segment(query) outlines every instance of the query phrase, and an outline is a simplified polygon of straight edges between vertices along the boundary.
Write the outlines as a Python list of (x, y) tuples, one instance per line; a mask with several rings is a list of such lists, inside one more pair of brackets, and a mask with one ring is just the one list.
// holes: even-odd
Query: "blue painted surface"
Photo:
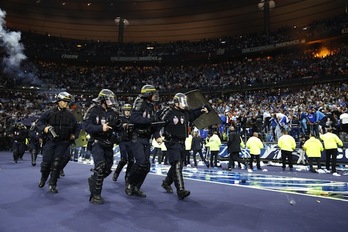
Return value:
[[(245, 187), (262, 189), (267, 190), (303, 194), (311, 196), (318, 196), (343, 200), (348, 201), (348, 183), (344, 182), (327, 180), (313, 179), (275, 175), (264, 174), (264, 172), (258, 172), (250, 173), (246, 172), (228, 171), (218, 169), (184, 168), (183, 173), (185, 178), (215, 183), (236, 185)], [(169, 168), (169, 166), (164, 166), (158, 165), (151, 168), (151, 172), (160, 175), (166, 175)]]

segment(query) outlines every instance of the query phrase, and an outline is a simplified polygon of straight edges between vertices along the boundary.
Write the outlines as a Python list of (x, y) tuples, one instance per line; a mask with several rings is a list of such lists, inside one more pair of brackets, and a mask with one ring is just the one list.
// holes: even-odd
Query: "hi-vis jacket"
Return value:
[(306, 152), (307, 156), (311, 158), (312, 157), (321, 157), (321, 153), (324, 149), (323, 150), (323, 146), (320, 140), (314, 137), (311, 137), (304, 143), (303, 148)]
[(253, 155), (260, 155), (261, 151), (262, 147), (263, 149), (263, 144), (261, 140), (257, 137), (253, 136), (251, 137), (247, 140), (246, 147), (250, 150), (250, 154)]
[(217, 134), (213, 134), (210, 138), (209, 141), (206, 146), (210, 148), (210, 151), (218, 151), (220, 150), (221, 142), (221, 141), (218, 135)]
[(296, 147), (296, 143), (293, 137), (289, 135), (285, 134), (280, 137), (278, 141), (278, 145), (281, 150), (288, 151), (293, 151)]
[(343, 142), (342, 141), (337, 135), (330, 132), (328, 132), (324, 134), (320, 134), (320, 139), (323, 140), (325, 149), (337, 149), (339, 145), (340, 146), (343, 146)]

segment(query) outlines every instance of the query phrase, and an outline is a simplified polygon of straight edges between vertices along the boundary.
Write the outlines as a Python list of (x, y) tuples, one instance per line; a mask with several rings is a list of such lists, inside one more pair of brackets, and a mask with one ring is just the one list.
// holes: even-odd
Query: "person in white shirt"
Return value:
[(346, 112), (344, 113), (342, 113), (339, 118), (340, 118), (341, 125), (342, 131), (343, 132), (348, 133), (348, 113)]

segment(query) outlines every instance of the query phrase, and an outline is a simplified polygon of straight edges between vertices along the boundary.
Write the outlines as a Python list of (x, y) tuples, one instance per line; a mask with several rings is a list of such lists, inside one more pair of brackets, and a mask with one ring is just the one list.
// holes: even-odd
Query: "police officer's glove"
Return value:
[(207, 107), (204, 105), (203, 104), (201, 111), (201, 112), (205, 113), (209, 113), (210, 110), (207, 108), (209, 107)]

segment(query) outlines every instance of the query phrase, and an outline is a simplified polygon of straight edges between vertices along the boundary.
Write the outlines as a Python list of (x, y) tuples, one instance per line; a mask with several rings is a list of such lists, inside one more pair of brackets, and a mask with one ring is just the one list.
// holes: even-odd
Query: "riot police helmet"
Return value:
[(93, 101), (98, 102), (106, 104), (106, 106), (110, 107), (116, 105), (115, 95), (112, 90), (106, 89), (102, 89), (99, 93), (97, 98), (93, 99)]
[(177, 93), (177, 95), (176, 93), (173, 99), (174, 105), (183, 110), (186, 109), (188, 109), (187, 96), (185, 94), (181, 93)]
[(15, 127), (19, 129), (23, 129), (27, 127), (23, 124), (25, 123), (19, 122), (18, 121), (15, 125)]
[(123, 105), (121, 109), (123, 110), (121, 111), (131, 111), (132, 107), (131, 104), (126, 103), (126, 104)]
[(153, 101), (157, 101), (159, 100), (159, 96), (158, 92), (154, 86), (152, 85), (144, 85), (141, 89), (141, 96), (144, 98), (146, 98)]
[(70, 93), (69, 95), (69, 93), (64, 91), (65, 92), (60, 92), (56, 97), (56, 102), (58, 103), (60, 101), (68, 102), (68, 103), (72, 101), (72, 97)]

